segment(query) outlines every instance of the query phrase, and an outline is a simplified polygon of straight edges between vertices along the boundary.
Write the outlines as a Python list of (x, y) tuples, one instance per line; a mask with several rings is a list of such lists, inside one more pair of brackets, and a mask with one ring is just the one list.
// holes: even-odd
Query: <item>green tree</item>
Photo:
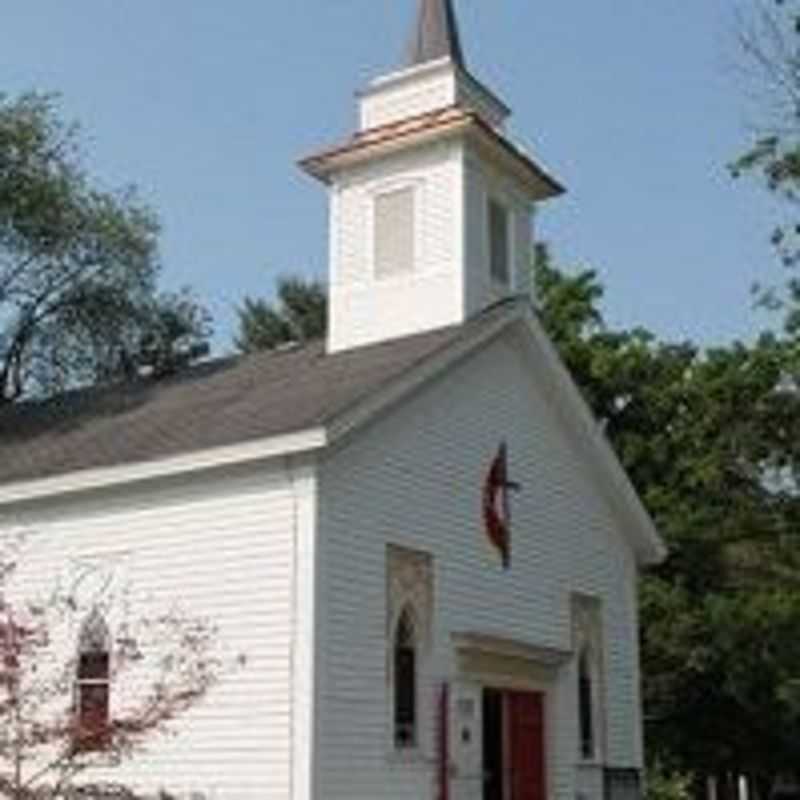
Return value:
[(239, 321), (239, 331), (235, 341), (238, 348), (245, 353), (273, 349), (281, 345), (296, 342), (301, 343), (325, 337), (327, 322), (327, 288), (319, 281), (306, 281), (300, 278), (283, 277), (278, 280), (276, 303), (271, 303), (263, 299), (245, 298), (243, 306), (237, 309)]
[(0, 405), (28, 394), (47, 393), (78, 384), (108, 380), (143, 366), (163, 372), (202, 351), (209, 334), (209, 317), (189, 295), (159, 295), (157, 291), (159, 226), (154, 212), (138, 200), (133, 189), (111, 192), (96, 188), (83, 166), (78, 127), (64, 123), (52, 96), (29, 94), (13, 99), (0, 95)]
[(569, 276), (553, 266), (546, 248), (537, 248), (535, 277), (541, 317), (596, 415), (605, 421), (607, 434), (670, 547), (668, 562), (644, 577), (641, 588), (642, 648), (646, 726), (649, 750), (662, 766), (703, 777), (717, 775), (723, 787), (730, 772), (749, 774), (763, 796), (774, 777), (800, 763), (800, 707), (798, 691), (800, 648), (791, 630), (800, 626), (799, 498), (800, 397), (798, 393), (797, 348), (792, 336), (766, 334), (751, 346), (739, 343), (703, 351), (688, 343), (666, 344), (644, 331), (610, 331), (598, 308), (603, 290), (590, 270)]

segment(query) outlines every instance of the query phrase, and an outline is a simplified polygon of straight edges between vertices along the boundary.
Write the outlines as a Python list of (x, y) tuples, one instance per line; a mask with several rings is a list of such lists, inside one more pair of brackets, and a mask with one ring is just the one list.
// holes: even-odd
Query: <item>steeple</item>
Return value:
[(530, 247), (533, 240), (531, 213), (534, 205), (562, 193), (563, 188), (505, 134), (510, 108), (466, 69), (452, 0), (420, 0), (406, 65), (374, 80), (358, 94), (359, 130), (345, 142), (303, 160), (305, 170), (330, 187), (329, 353), (462, 323), (501, 299), (530, 292)]
[(463, 69), (465, 65), (456, 16), (451, 0), (420, 0), (417, 17), (409, 45), (407, 66), (411, 67), (448, 57), (456, 66)]

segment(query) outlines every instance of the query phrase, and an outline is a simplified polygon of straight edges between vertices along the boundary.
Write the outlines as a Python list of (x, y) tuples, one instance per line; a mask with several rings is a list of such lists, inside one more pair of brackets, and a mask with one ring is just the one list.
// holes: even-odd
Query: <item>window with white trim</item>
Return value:
[(105, 747), (110, 729), (110, 675), (111, 642), (109, 630), (103, 617), (98, 611), (94, 611), (84, 624), (79, 639), (79, 643), (75, 690), (75, 747), (84, 751), (100, 750)]
[(416, 226), (415, 221), (416, 207), (416, 193), (414, 187), (405, 187), (376, 195), (374, 199), (374, 273), (376, 278), (388, 278), (412, 272), (414, 268)]
[(489, 198), (488, 205), (488, 225), (490, 268), (491, 279), (495, 282), (506, 286), (510, 285), (510, 250), (509, 213), (507, 207), (494, 198)]

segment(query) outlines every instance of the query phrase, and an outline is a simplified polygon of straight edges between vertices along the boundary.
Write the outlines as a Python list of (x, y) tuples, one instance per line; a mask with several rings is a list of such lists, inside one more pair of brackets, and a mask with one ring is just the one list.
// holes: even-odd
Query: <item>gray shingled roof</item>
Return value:
[(465, 324), (326, 356), (320, 341), (295, 350), (228, 359), (201, 364), (171, 379), (157, 382), (148, 380), (68, 393), (46, 402), (16, 404), (0, 411), (0, 484), (50, 477), (75, 471), (142, 462), (324, 426), (418, 364), (451, 345), (483, 330), (486, 324), (507, 312), (509, 304), (502, 304)]
[(408, 66), (413, 66), (448, 57), (459, 67), (464, 68), (465, 63), (458, 28), (457, 20), (451, 0), (420, 0), (419, 8), (408, 51)]

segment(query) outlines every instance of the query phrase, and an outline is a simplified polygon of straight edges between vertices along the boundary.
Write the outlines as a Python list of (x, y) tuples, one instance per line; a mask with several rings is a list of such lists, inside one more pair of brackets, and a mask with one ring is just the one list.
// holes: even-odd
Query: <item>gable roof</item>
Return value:
[(322, 342), (312, 342), (304, 347), (208, 362), (164, 381), (140, 380), (101, 388), (73, 391), (44, 402), (23, 402), (0, 410), (0, 486), (87, 470), (155, 460), (324, 427), (426, 359), (457, 341), (468, 341), (505, 314), (507, 304), (499, 304), (465, 324), (328, 355)]
[(521, 329), (544, 388), (566, 420), (582, 458), (597, 478), (598, 486), (617, 513), (624, 532), (641, 563), (657, 563), (665, 557), (667, 550), (629, 479), (527, 300), (513, 297), (486, 310), (464, 324), (328, 355), (321, 341), (291, 350), (209, 362), (164, 382), (142, 381), (66, 394), (46, 402), (17, 404), (0, 411), (0, 504), (233, 463), (325, 447), (353, 432), (513, 325)]

